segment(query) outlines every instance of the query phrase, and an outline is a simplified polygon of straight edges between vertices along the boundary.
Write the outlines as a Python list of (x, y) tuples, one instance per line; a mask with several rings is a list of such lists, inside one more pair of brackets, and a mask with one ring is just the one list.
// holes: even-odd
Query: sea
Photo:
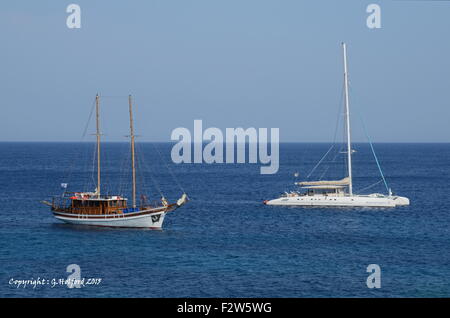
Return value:
[[(261, 163), (221, 164), (174, 164), (171, 159), (172, 143), (137, 143), (137, 151), (139, 199), (159, 200), (162, 194), (172, 202), (186, 192), (190, 200), (185, 206), (167, 215), (162, 230), (97, 228), (64, 224), (53, 217), (49, 207), (40, 202), (69, 191), (94, 191), (96, 184), (95, 148), (93, 143), (21, 142), (1, 142), (0, 147), (0, 297), (450, 297), (450, 144), (376, 143), (374, 147), (388, 186), (394, 193), (411, 199), (410, 206), (390, 208), (313, 208), (264, 206), (263, 200), (275, 198), (287, 191), (295, 190), (294, 182), (315, 176), (322, 179), (345, 177), (345, 167), (338, 155), (324, 158), (318, 168), (313, 169), (332, 145), (325, 143), (280, 143), (280, 170), (275, 174), (261, 175)], [(111, 142), (102, 145), (102, 193), (130, 195), (129, 144)], [(355, 143), (353, 157), (354, 191), (364, 193), (387, 193), (369, 145)], [(82, 283), (74, 286), (64, 283), (78, 273)], [(375, 264), (378, 286), (369, 283), (375, 279), (370, 264)]]

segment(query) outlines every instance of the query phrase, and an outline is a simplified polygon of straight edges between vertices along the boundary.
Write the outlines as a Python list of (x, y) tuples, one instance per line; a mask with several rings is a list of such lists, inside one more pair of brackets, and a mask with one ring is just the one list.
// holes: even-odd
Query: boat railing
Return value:
[(129, 213), (139, 212), (142, 209), (140, 208), (124, 208), (126, 209), (122, 209), (122, 211), (124, 214)]
[(53, 197), (52, 202), (52, 208), (55, 209), (66, 209), (70, 208), (71, 204), (71, 202), (70, 198), (64, 197)]

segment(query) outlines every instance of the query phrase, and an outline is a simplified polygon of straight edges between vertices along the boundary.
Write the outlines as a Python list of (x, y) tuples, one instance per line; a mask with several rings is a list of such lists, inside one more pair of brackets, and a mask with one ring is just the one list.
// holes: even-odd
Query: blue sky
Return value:
[[(332, 141), (342, 91), (342, 56), (340, 44), (343, 40), (348, 43), (354, 139), (364, 141), (364, 135), (358, 124), (358, 113), (363, 117), (372, 140), (380, 142), (450, 142), (450, 1), (274, 0), (232, 0), (60, 1), (18, 1), (1, 1), (0, 24), (0, 64), (1, 141), (79, 141), (96, 93), (106, 96), (125, 96), (102, 98), (102, 126), (108, 140), (123, 140), (128, 128), (126, 95), (133, 94), (136, 104), (136, 128), (144, 141), (168, 141), (172, 130), (177, 127), (193, 128), (193, 119), (202, 119), (204, 127), (279, 127), (281, 141)], [(374, 31), (366, 27), (366, 6), (375, 2), (381, 6), (382, 28)], [(71, 3), (80, 4), (82, 29), (67, 29), (65, 8)]]

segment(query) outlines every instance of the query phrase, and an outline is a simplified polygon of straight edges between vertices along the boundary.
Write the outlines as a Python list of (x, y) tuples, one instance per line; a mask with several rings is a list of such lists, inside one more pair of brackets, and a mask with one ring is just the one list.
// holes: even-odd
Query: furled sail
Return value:
[(340, 180), (331, 180), (315, 181), (311, 181), (297, 182), (296, 184), (300, 186), (319, 186), (323, 185), (338, 186), (342, 186), (349, 185), (350, 183), (350, 179), (351, 178), (347, 177)]
[(180, 198), (180, 199), (177, 200), (177, 205), (180, 206), (184, 205), (188, 200), (187, 196), (184, 192), (183, 194)]

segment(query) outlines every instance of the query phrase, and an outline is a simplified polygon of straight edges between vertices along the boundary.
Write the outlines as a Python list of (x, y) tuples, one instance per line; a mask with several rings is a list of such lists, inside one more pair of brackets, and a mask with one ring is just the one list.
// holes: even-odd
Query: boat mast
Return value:
[(129, 106), (130, 126), (130, 130), (131, 150), (131, 154), (132, 176), (132, 196), (133, 208), (136, 208), (136, 183), (135, 162), (135, 142), (134, 127), (133, 123), (132, 102), (132, 98), (130, 94), (129, 96)]
[(101, 177), (100, 162), (101, 164), (100, 155), (100, 135), (101, 137), (100, 131), (99, 110), (99, 96), (97, 93), (96, 98), (96, 126), (97, 146), (97, 189), (96, 194), (100, 197)]
[(345, 94), (345, 102), (346, 122), (347, 144), (347, 156), (348, 166), (349, 188), (349, 194), (352, 195), (352, 165), (351, 152), (352, 154), (351, 145), (350, 120), (349, 107), (348, 79), (347, 60), (347, 55), (346, 44), (342, 43), (343, 50), (344, 68), (344, 72)]

